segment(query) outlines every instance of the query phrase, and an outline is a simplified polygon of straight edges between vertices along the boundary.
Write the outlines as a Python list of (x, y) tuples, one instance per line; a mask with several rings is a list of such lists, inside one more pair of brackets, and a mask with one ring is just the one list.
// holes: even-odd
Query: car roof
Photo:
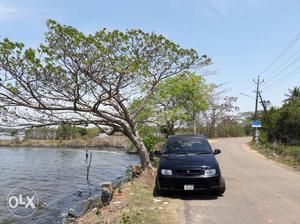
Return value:
[(188, 140), (195, 139), (206, 139), (203, 135), (187, 134), (185, 135), (172, 135), (167, 138), (166, 143), (168, 144), (172, 144), (174, 142), (182, 140), (185, 140), (190, 139)]
[(172, 135), (168, 137), (168, 139), (175, 138), (188, 138), (193, 137), (198, 138), (196, 137), (201, 138), (206, 138), (202, 135), (196, 134), (183, 134), (181, 135)]

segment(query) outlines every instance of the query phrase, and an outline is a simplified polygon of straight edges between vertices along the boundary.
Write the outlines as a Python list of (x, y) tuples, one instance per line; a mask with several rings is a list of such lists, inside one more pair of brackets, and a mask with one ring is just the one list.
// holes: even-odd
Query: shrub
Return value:
[(143, 139), (144, 144), (147, 150), (148, 151), (150, 152), (155, 150), (157, 145), (159, 145), (157, 144), (163, 141), (163, 138), (158, 136), (152, 135), (146, 135), (148, 136), (144, 136)]

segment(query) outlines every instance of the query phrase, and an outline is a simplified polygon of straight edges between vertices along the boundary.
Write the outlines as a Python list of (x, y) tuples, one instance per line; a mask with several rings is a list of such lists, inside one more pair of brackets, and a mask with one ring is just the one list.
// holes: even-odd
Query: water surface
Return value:
[[(89, 176), (89, 180), (86, 179), (88, 161), (85, 160), (85, 149), (47, 148), (10, 148), (0, 147), (0, 223), (61, 223), (64, 216), (70, 207), (74, 208), (79, 213), (84, 207), (84, 201), (90, 197), (100, 194), (100, 187), (102, 182), (115, 180), (121, 177), (125, 174), (128, 165), (135, 164), (138, 162), (138, 156), (127, 154), (124, 152), (111, 149), (103, 150), (90, 150), (93, 154)], [(24, 219), (16, 218), (11, 215), (7, 208), (7, 196), (12, 189), (21, 186), (27, 186), (32, 188), (38, 195), (39, 201), (45, 204), (45, 208), (39, 209), (32, 217)]]

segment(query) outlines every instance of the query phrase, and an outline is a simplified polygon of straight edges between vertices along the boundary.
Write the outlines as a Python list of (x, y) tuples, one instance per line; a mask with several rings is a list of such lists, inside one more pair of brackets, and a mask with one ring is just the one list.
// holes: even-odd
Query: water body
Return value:
[[(111, 149), (105, 150), (91, 150), (88, 152), (93, 152), (92, 161), (89, 173), (89, 180), (86, 179), (88, 161), (85, 160), (85, 149), (45, 148), (10, 148), (0, 147), (0, 223), (61, 223), (69, 208), (74, 208), (78, 213), (84, 208), (84, 202), (89, 198), (100, 194), (101, 183), (108, 181), (113, 181), (123, 176), (126, 172), (128, 166), (139, 162), (137, 155), (132, 155), (119, 151)], [(27, 186), (33, 189), (37, 193), (40, 203), (43, 203), (44, 208), (39, 208), (30, 218), (16, 218), (8, 211), (7, 204), (7, 196), (12, 189), (21, 186)]]

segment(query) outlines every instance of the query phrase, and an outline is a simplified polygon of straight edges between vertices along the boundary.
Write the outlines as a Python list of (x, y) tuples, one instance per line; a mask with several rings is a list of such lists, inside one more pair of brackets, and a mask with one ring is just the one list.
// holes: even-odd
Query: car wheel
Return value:
[(221, 177), (220, 182), (220, 188), (215, 192), (214, 193), (219, 196), (223, 195), (226, 189), (226, 185), (225, 180), (223, 177)]
[(158, 186), (157, 182), (156, 182), (153, 192), (153, 196), (156, 197), (163, 196), (163, 190)]

